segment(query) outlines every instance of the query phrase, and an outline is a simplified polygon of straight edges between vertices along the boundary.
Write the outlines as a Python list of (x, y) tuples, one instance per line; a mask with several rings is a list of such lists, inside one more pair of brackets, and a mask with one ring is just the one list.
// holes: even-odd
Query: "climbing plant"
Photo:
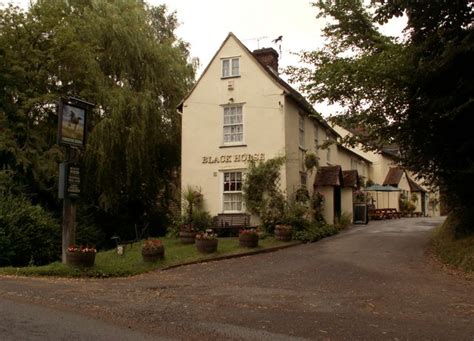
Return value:
[(280, 188), (279, 182), (280, 174), (280, 169), (286, 159), (283, 157), (277, 157), (260, 163), (250, 162), (243, 187), (244, 195), (244, 199), (248, 211), (260, 217), (264, 225), (270, 229), (282, 219), (285, 207), (285, 197)]

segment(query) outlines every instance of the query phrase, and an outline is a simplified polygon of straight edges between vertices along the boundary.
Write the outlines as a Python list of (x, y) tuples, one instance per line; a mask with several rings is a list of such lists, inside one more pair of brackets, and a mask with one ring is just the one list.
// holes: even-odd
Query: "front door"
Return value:
[(334, 189), (334, 217), (335, 221), (340, 219), (341, 217), (341, 187), (337, 186), (335, 186)]

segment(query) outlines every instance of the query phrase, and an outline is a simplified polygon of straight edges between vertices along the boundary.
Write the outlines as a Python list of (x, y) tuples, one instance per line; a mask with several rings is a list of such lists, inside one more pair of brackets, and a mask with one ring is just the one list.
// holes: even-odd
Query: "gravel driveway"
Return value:
[[(103, 323), (103, 330), (110, 328), (121, 336), (117, 338), (106, 332), (97, 335), (97, 339), (159, 338), (180, 339), (235, 339), (256, 340), (323, 339), (328, 340), (353, 339), (412, 340), (426, 339), (453, 340), (474, 340), (474, 282), (447, 274), (425, 256), (425, 247), (432, 228), (443, 221), (439, 218), (405, 218), (396, 220), (371, 222), (368, 226), (356, 226), (343, 233), (316, 243), (298, 246), (273, 253), (195, 265), (150, 273), (130, 278), (104, 280), (0, 277), (0, 302), (10, 302), (9, 309), (15, 311), (15, 302), (32, 314), (38, 306), (58, 313), (75, 314), (70, 319), (79, 319), (86, 329), (88, 323)], [(19, 317), (10, 319), (7, 326), (0, 308), (0, 339), (13, 338), (12, 331), (17, 324), (33, 331), (39, 328), (50, 329), (62, 322), (53, 318), (38, 326), (31, 326)], [(76, 332), (75, 339), (90, 339), (90, 335)], [(53, 331), (52, 337), (59, 339), (68, 333), (58, 334)], [(41, 333), (31, 339), (49, 338)]]

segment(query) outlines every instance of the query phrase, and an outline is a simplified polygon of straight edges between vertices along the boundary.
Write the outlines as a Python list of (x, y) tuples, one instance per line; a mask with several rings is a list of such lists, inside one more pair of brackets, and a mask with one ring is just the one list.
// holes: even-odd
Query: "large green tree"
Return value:
[[(376, 0), (369, 3), (355, 0), (321, 1), (314, 3), (320, 17), (328, 19), (329, 24), (323, 29), (327, 44), (320, 50), (303, 52), (301, 58), (310, 66), (303, 68), (290, 68), (288, 72), (293, 80), (302, 83), (302, 89), (313, 103), (325, 101), (342, 105), (341, 112), (333, 117), (334, 121), (350, 128), (363, 128), (365, 134), (356, 136), (351, 142), (362, 142), (373, 149), (387, 143), (396, 143), (400, 146), (402, 163), (435, 185), (440, 185), (445, 188), (452, 203), (466, 212), (474, 212), (474, 141), (469, 122), (474, 110), (474, 69), (471, 64), (474, 59), (473, 8), (469, 0), (440, 1)], [(379, 27), (393, 18), (405, 15), (407, 20), (403, 38), (388, 37), (380, 33)]]
[(8, 180), (16, 188), (21, 188), (36, 201), (52, 209), (58, 209), (56, 194), (58, 164), (63, 158), (62, 150), (56, 145), (57, 118), (54, 103), (62, 96), (73, 95), (97, 104), (90, 118), (90, 133), (83, 160), (84, 207), (94, 208), (96, 217), (108, 211), (120, 217), (126, 217), (133, 221), (144, 215), (157, 216), (167, 205), (176, 171), (179, 166), (179, 145), (180, 123), (175, 108), (194, 80), (194, 64), (189, 62), (189, 46), (175, 35), (178, 22), (174, 13), (168, 13), (165, 6), (152, 7), (139, 0), (50, 0), (44, 1), (38, 0), (26, 11), (11, 6), (0, 11), (0, 172), (0, 185)]

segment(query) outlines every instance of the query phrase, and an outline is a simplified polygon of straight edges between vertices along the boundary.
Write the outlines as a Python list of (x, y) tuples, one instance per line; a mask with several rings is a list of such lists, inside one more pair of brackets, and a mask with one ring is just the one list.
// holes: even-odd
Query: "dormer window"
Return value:
[(225, 59), (222, 59), (222, 78), (235, 77), (239, 76), (240, 74), (240, 63), (239, 58), (229, 58)]

